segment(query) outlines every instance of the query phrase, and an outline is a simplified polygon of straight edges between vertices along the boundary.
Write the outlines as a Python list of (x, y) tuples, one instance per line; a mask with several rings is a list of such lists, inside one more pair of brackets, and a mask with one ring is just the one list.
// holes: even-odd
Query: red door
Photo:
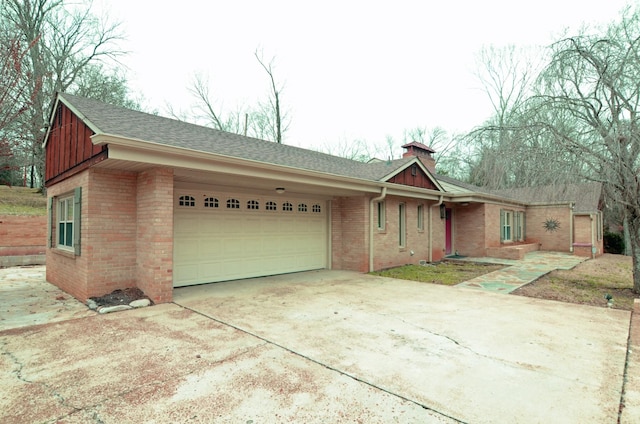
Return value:
[(445, 249), (445, 255), (452, 255), (452, 211), (449, 207), (446, 210), (446, 218)]

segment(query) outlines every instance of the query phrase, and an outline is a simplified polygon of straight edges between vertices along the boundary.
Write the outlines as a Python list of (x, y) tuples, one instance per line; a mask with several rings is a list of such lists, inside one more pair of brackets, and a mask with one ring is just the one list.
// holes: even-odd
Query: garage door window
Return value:
[(219, 206), (219, 200), (216, 198), (209, 197), (204, 199), (204, 207), (207, 208), (218, 208)]
[(251, 200), (247, 201), (247, 209), (252, 210), (258, 210), (259, 208), (259, 202), (256, 200)]
[(277, 210), (277, 206), (276, 202), (271, 201), (267, 201), (265, 205), (265, 209), (271, 211), (275, 211)]
[(227, 209), (240, 209), (240, 203), (238, 199), (233, 199), (233, 198), (227, 200), (226, 205)]
[(183, 196), (179, 196), (179, 206), (188, 207), (195, 207), (195, 198), (191, 196), (187, 195)]
[(312, 212), (317, 213), (321, 213), (321, 206), (317, 204), (314, 204), (312, 208)]
[(293, 205), (289, 202), (284, 202), (283, 205), (282, 210), (285, 211), (293, 211)]
[(302, 203), (298, 205), (298, 212), (307, 212), (307, 205), (303, 203)]

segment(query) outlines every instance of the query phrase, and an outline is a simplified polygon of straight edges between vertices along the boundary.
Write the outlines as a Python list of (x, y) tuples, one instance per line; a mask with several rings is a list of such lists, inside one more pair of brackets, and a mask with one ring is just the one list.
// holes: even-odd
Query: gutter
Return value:
[[(375, 224), (373, 219), (374, 215), (374, 204), (381, 201), (385, 199), (387, 192), (387, 186), (382, 187), (380, 196), (370, 199), (369, 212), (369, 219), (370, 223), (369, 234), (369, 272), (374, 272), (374, 266), (373, 262), (374, 256), (374, 242), (373, 238), (374, 234), (374, 224)], [(386, 213), (385, 218), (386, 220)]]
[(433, 211), (432, 213), (434, 207), (439, 207), (443, 203), (444, 199), (444, 195), (440, 195), (439, 200), (436, 204), (430, 206), (428, 210), (429, 219), (428, 254), (428, 262), (432, 263), (433, 259), (433, 250), (432, 252), (433, 244)]

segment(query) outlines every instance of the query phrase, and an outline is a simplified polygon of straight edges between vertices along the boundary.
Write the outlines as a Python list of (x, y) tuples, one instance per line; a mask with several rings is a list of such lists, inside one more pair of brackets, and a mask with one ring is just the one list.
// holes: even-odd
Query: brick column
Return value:
[(136, 285), (156, 303), (163, 303), (172, 301), (173, 284), (173, 169), (156, 168), (151, 170), (139, 173), (137, 179), (137, 266)]

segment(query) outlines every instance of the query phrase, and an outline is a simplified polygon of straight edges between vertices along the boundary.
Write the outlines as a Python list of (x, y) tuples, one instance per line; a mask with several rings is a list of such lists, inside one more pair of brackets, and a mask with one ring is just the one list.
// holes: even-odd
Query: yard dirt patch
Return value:
[(600, 257), (583, 262), (570, 270), (555, 270), (532, 283), (515, 290), (511, 294), (594, 306), (607, 307), (607, 294), (613, 298), (612, 307), (617, 309), (632, 310), (634, 298), (639, 297), (633, 293), (632, 258), (627, 256), (610, 254), (605, 254)]

